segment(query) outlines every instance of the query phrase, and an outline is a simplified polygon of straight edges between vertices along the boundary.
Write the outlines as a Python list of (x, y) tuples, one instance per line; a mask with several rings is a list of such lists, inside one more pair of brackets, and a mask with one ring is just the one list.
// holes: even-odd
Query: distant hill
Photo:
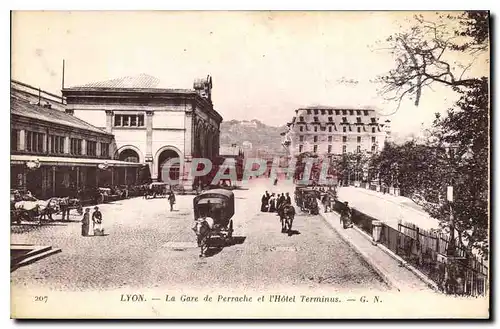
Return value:
[(254, 119), (250, 121), (241, 121), (237, 120), (223, 121), (220, 129), (221, 133), (220, 138), (220, 145), (226, 145), (237, 144), (238, 146), (242, 146), (243, 142), (250, 142), (252, 145), (252, 150), (246, 154), (250, 156), (256, 156), (258, 149), (269, 154), (278, 155), (282, 155), (286, 153), (282, 145), (282, 136), (279, 134), (285, 131), (285, 125), (279, 127), (266, 125), (258, 120)]

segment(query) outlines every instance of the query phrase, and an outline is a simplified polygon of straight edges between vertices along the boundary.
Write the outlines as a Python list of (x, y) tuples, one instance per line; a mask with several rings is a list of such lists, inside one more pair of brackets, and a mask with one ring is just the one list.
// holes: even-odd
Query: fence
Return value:
[[(446, 281), (445, 274), (447, 266), (446, 259), (449, 243), (448, 237), (443, 234), (424, 230), (413, 224), (400, 221), (397, 230), (382, 223), (380, 238), (379, 242), (394, 253), (419, 270), (438, 285), (442, 289), (450, 293), (477, 296), (485, 294), (487, 289), (488, 268), (484, 261), (466, 250), (457, 243), (456, 244), (453, 266), (448, 265), (448, 269), (454, 272), (453, 282)], [(371, 236), (373, 232), (373, 223), (376, 219), (357, 210), (352, 209), (352, 223)], [(342, 202), (336, 201), (334, 207), (334, 211), (341, 212), (345, 206)]]

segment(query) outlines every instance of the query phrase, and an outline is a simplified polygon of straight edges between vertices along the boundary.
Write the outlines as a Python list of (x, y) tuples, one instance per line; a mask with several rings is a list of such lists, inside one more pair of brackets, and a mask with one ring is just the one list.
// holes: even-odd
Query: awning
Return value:
[(85, 158), (65, 157), (42, 156), (30, 155), (11, 155), (11, 164), (24, 164), (28, 162), (34, 162), (38, 161), (41, 165), (68, 166), (91, 166), (106, 165), (110, 167), (140, 167), (145, 164), (139, 163), (127, 162), (123, 161), (106, 159)]

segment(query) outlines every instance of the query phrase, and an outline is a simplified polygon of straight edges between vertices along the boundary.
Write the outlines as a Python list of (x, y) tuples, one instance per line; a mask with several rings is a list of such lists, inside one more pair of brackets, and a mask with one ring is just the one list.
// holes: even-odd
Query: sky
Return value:
[[(370, 81), (394, 67), (394, 58), (386, 51), (377, 49), (376, 43), (399, 31), (402, 24), (415, 13), (409, 12), (154, 12), (14, 12), (12, 22), (12, 78), (58, 94), (61, 88), (63, 58), (65, 62), (65, 87), (145, 73), (160, 78), (162, 88), (192, 88), (193, 80), (211, 75), (213, 79), (212, 99), (216, 110), (227, 120), (246, 120), (257, 119), (269, 125), (282, 125), (291, 120), (295, 109), (312, 105), (345, 106), (375, 106), (384, 114), (393, 113), (397, 104), (385, 101), (377, 92), (377, 85)], [(386, 117), (392, 121), (392, 132), (400, 135), (417, 134), (420, 129), (430, 125), (436, 112), (445, 112), (458, 97), (447, 88), (436, 86), (433, 91), (427, 89), (418, 108), (409, 101), (403, 102), (396, 114)]]

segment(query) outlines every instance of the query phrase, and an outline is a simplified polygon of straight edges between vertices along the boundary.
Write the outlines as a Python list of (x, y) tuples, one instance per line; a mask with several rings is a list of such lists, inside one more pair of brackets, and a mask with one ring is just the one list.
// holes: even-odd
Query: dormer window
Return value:
[(333, 110), (329, 109), (328, 112), (329, 115), (332, 115), (333, 114)]
[(347, 111), (346, 110), (342, 110), (342, 115), (347, 115)]
[(369, 114), (368, 110), (365, 110), (363, 111), (365, 116), (368, 116)]
[(361, 115), (361, 111), (359, 110), (356, 111), (357, 115)]
[(307, 115), (310, 115), (311, 114), (311, 110), (309, 109), (307, 109)]
[(325, 115), (325, 111), (323, 108), (321, 111), (321, 115)]
[(357, 117), (357, 119), (356, 117), (357, 123), (361, 123), (361, 117)]
[(316, 108), (314, 111), (315, 116), (316, 115), (318, 115), (318, 111)]
[(335, 110), (335, 115), (340, 115), (340, 110)]
[(300, 116), (299, 119), (300, 122), (304, 122), (304, 117), (302, 116)]
[(314, 120), (314, 122), (319, 122), (318, 116), (317, 118), (315, 115)]
[(333, 118), (332, 117), (328, 117), (328, 121), (331, 122), (333, 122)]
[(349, 115), (354, 115), (354, 111), (353, 110), (349, 110)]

